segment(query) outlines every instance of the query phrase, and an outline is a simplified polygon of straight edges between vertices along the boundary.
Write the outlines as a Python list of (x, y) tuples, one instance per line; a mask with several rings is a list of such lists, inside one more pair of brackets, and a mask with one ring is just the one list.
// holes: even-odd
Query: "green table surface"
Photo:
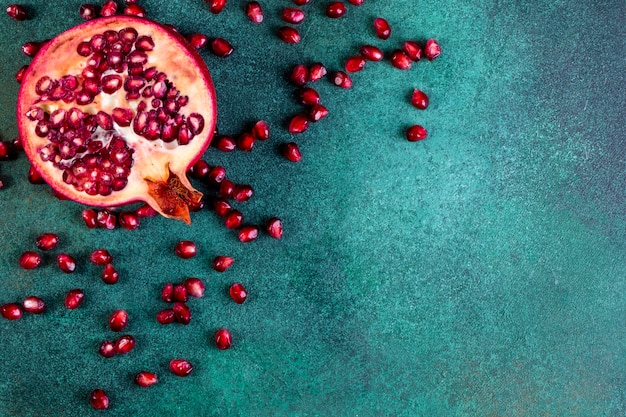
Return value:
[[(42, 316), (26, 314), (18, 321), (0, 320), (0, 416), (626, 416), (626, 162), (625, 143), (626, 5), (625, 1), (478, 1), (368, 0), (336, 20), (324, 17), (325, 0), (306, 5), (300, 45), (286, 45), (276, 38), (282, 8), (293, 4), (288, 1), (262, 1), (266, 21), (256, 26), (246, 19), (243, 2), (231, 1), (220, 15), (212, 15), (203, 0), (141, 2), (152, 19), (176, 25), (182, 33), (200, 32), (229, 39), (237, 50), (224, 60), (202, 51), (216, 84), (219, 131), (236, 135), (261, 118), (271, 123), (271, 140), (257, 143), (252, 152), (222, 153), (212, 148), (204, 155), (209, 164), (224, 164), (232, 181), (254, 185), (255, 197), (239, 206), (252, 224), (276, 215), (284, 220), (285, 238), (277, 242), (266, 235), (244, 246), (209, 209), (193, 214), (191, 226), (162, 218), (147, 219), (138, 230), (87, 230), (79, 216), (84, 206), (54, 198), (46, 185), (32, 185), (26, 179), (29, 166), (26, 156), (0, 164), (0, 302), (18, 302), (28, 295), (40, 295), (49, 305)], [(434, 36), (444, 49), (439, 60), (416, 63), (410, 71), (398, 71), (387, 62), (371, 63), (354, 76), (354, 88), (343, 91), (324, 79), (315, 84), (331, 114), (296, 138), (285, 129), (290, 117), (302, 109), (287, 78), (292, 65), (320, 61), (335, 71), (366, 42), (390, 51), (409, 38), (422, 42)], [(24, 1), (34, 17), (21, 23), (0, 15), (0, 139), (12, 140), (17, 134), (14, 110), (19, 89), (13, 74), (30, 60), (19, 52), (22, 42), (46, 39), (80, 22), (79, 1)], [(204, 298), (190, 301), (194, 319), (188, 326), (157, 324), (154, 314), (166, 306), (158, 297), (164, 282), (200, 276), (208, 287)], [(130, 312), (129, 332), (138, 346), (129, 354), (104, 360), (97, 352), (100, 341), (116, 337), (107, 327), (107, 317), (117, 307)], [(61, 244), (35, 271), (20, 270), (17, 259), (42, 231), (59, 233)], [(105, 286), (87, 254), (101, 246), (111, 251), (121, 275), (118, 285)], [(92, 410), (86, 398), (96, 386), (109, 392), (112, 407), (104, 414)], [(183, 356), (196, 366), (191, 376), (183, 379), (168, 373), (168, 361)], [(279, 156), (279, 144), (293, 140), (297, 141), (305, 158), (296, 165)], [(193, 239), (199, 247), (196, 258), (181, 261), (172, 250), (179, 239)], [(67, 289), (83, 287), (87, 298), (80, 308), (71, 312), (62, 305)], [(232, 330), (234, 343), (229, 351), (216, 350), (211, 337), (220, 326)], [(414, 110), (408, 99), (415, 86), (429, 93), (432, 105), (425, 111)], [(404, 129), (418, 122), (431, 132), (427, 140), (413, 144), (404, 139)], [(227, 293), (230, 283), (243, 282), (251, 294), (243, 306), (232, 302)], [(374, 37), (372, 19), (385, 16), (394, 30), (387, 42)], [(72, 253), (79, 262), (71, 276), (57, 269), (55, 253)], [(155, 371), (161, 380), (146, 390), (131, 382), (139, 370)], [(212, 270), (209, 262), (218, 254), (236, 257), (234, 266), (222, 275)], [(210, 196), (211, 188), (196, 182)]]

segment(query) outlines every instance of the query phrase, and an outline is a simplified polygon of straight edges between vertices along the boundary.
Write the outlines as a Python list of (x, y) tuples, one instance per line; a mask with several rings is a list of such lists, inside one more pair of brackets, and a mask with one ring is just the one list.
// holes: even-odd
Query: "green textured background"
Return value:
[[(0, 321), (0, 416), (100, 416), (87, 405), (88, 393), (97, 386), (109, 391), (112, 403), (108, 415), (189, 416), (626, 416), (626, 255), (625, 94), (626, 6), (625, 1), (475, 1), (369, 0), (337, 21), (323, 17), (325, 0), (306, 5), (302, 44), (290, 47), (275, 38), (280, 12), (290, 1), (262, 1), (267, 19), (259, 26), (247, 22), (242, 2), (231, 1), (221, 15), (211, 15), (202, 0), (172, 1), (142, 1), (150, 17), (176, 25), (183, 33), (198, 32), (229, 38), (237, 52), (223, 60), (202, 51), (214, 78), (218, 99), (220, 132), (237, 134), (258, 118), (270, 121), (273, 137), (248, 153), (223, 154), (210, 149), (204, 157), (212, 164), (224, 164), (234, 182), (253, 184), (257, 194), (241, 208), (252, 223), (277, 215), (285, 221), (285, 239), (276, 242), (266, 236), (243, 246), (210, 210), (194, 214), (192, 227), (160, 218), (148, 219), (138, 231), (86, 230), (80, 218), (81, 205), (55, 200), (46, 186), (27, 183), (27, 158), (0, 163), (0, 279), (0, 302), (18, 301), (33, 293), (45, 298), (50, 307), (44, 316), (25, 315), (19, 322)], [(389, 51), (406, 39), (438, 38), (444, 53), (433, 63), (421, 62), (405, 73), (385, 63), (371, 63), (354, 77), (354, 89), (345, 92), (324, 81), (315, 84), (331, 114), (297, 138), (305, 159), (297, 165), (280, 158), (278, 144), (292, 140), (284, 125), (300, 108), (286, 77), (293, 64), (320, 61), (335, 70), (364, 43), (373, 43)], [(12, 76), (27, 61), (18, 48), (25, 41), (47, 39), (81, 21), (77, 12), (80, 1), (26, 1), (34, 19), (20, 23), (0, 16), (0, 139), (11, 140), (17, 133), (14, 112), (18, 87)], [(197, 275), (208, 282), (205, 298), (189, 302), (194, 316), (189, 326), (160, 326), (153, 315), (165, 306), (158, 298), (163, 283)], [(60, 250), (76, 255), (80, 265), (73, 275), (61, 274), (50, 254), (36, 271), (20, 271), (16, 260), (22, 251), (34, 248), (34, 237), (49, 230), (61, 235)], [(127, 356), (103, 359), (96, 352), (101, 339), (115, 337), (106, 325), (109, 313), (123, 307), (132, 315), (128, 331), (137, 338), (137, 348)], [(101, 284), (98, 268), (87, 263), (88, 252), (101, 246), (111, 250), (122, 277), (115, 287)], [(192, 239), (200, 245), (198, 257), (182, 262), (171, 250), (178, 239)], [(174, 357), (186, 357), (197, 367), (188, 379), (171, 376), (166, 364)], [(214, 331), (224, 325), (232, 330), (235, 344), (230, 351), (218, 352), (210, 341)], [(87, 299), (79, 310), (67, 311), (61, 303), (66, 290), (84, 287)], [(161, 382), (148, 390), (134, 386), (131, 378), (141, 368), (158, 372)], [(370, 23), (376, 15), (389, 19), (394, 33), (387, 42), (375, 38)], [(402, 137), (405, 127), (420, 122), (431, 131), (428, 140), (411, 144)], [(408, 100), (414, 86), (429, 92), (432, 104), (425, 112), (413, 109)], [(245, 305), (235, 305), (226, 294), (229, 284), (242, 281), (251, 293)], [(235, 267), (221, 275), (211, 270), (209, 262), (218, 253), (236, 257)]]

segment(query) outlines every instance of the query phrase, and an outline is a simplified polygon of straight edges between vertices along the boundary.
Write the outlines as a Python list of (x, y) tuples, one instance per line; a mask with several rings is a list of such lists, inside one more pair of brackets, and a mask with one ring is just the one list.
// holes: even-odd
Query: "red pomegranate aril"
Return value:
[(245, 226), (243, 227), (242, 227), (238, 234), (238, 239), (243, 243), (248, 243), (254, 240), (258, 237), (259, 233), (259, 228), (256, 226)]
[(421, 110), (423, 110), (427, 108), (429, 103), (429, 100), (427, 95), (422, 91), (416, 88), (415, 88), (412, 95), (411, 100), (411, 104), (415, 107)]
[(90, 255), (90, 260), (93, 264), (97, 265), (104, 266), (112, 262), (112, 257), (110, 253), (105, 249), (98, 249), (93, 251)]
[(312, 106), (320, 103), (321, 99), (319, 93), (315, 89), (311, 88), (305, 88), (300, 91), (300, 99), (301, 103), (305, 105)]
[(283, 230), (282, 221), (278, 218), (277, 217), (273, 217), (268, 220), (266, 224), (266, 229), (268, 233), (272, 238), (277, 239), (281, 239), (283, 235)]
[(237, 147), (237, 143), (232, 136), (224, 135), (219, 135), (212, 143), (214, 147), (223, 152), (231, 152), (235, 151)]
[(264, 17), (261, 5), (256, 1), (252, 1), (247, 4), (246, 9), (246, 13), (250, 21), (254, 23), (259, 24), (263, 22)]
[(40, 42), (30, 41), (25, 43), (21, 46), (21, 47), (23, 54), (27, 56), (32, 58), (33, 57), (38, 53), (40, 49), (44, 42)]
[(215, 341), (216, 347), (220, 350), (226, 350), (230, 348), (232, 344), (232, 336), (229, 330), (225, 329), (219, 329), (215, 335)]
[(97, 220), (98, 227), (103, 228), (110, 230), (114, 229), (117, 225), (117, 218), (116, 214), (106, 209), (102, 209), (97, 212)]
[(59, 242), (59, 236), (53, 233), (44, 233), (36, 238), (36, 245), (39, 249), (43, 251), (47, 251), (51, 250), (55, 248)]
[(334, 73), (332, 80), (333, 84), (341, 88), (346, 89), (350, 89), (352, 86), (352, 80), (349, 76), (349, 75), (342, 71), (338, 71)]
[(196, 244), (192, 241), (184, 240), (177, 243), (175, 247), (175, 252), (177, 256), (183, 259), (189, 259), (195, 256), (197, 252)]
[(203, 282), (198, 278), (192, 277), (186, 279), (184, 283), (188, 295), (195, 298), (203, 298), (205, 290), (205, 286)]
[(291, 27), (285, 26), (281, 26), (277, 31), (278, 36), (283, 42), (291, 44), (296, 44), (300, 43), (301, 39), (300, 32), (296, 29)]
[(114, 16), (117, 12), (117, 7), (118, 7), (116, 2), (112, 0), (106, 0), (100, 11), (100, 15), (103, 17)]
[(255, 139), (263, 141), (269, 139), (270, 135), (269, 125), (267, 122), (263, 120), (258, 120), (255, 124), (252, 129), (252, 135), (253, 133)]
[(348, 72), (359, 72), (365, 67), (366, 61), (362, 56), (354, 56), (349, 58), (348, 58), (345, 64), (345, 70)]
[(402, 49), (407, 55), (412, 60), (416, 62), (422, 58), (422, 49), (418, 43), (414, 41), (408, 40), (403, 43)]
[(202, 199), (196, 202), (191, 202), (189, 206), (189, 210), (192, 212), (198, 212), (202, 210), (205, 206), (205, 200), (203, 197)]
[(246, 301), (247, 295), (247, 291), (243, 285), (244, 284), (238, 283), (233, 283), (229, 289), (229, 293), (232, 299), (238, 304), (242, 304)]
[(289, 124), (289, 128), (288, 129), (291, 134), (298, 134), (302, 133), (308, 129), (309, 125), (308, 117), (304, 114), (299, 114), (294, 116), (291, 120)]
[(80, 289), (71, 289), (66, 295), (64, 303), (66, 308), (70, 310), (74, 310), (80, 306), (84, 300), (84, 292)]
[(302, 22), (305, 18), (305, 13), (301, 10), (297, 8), (284, 8), (282, 12), (282, 19), (287, 23), (294, 24), (298, 24)]
[(161, 299), (166, 302), (173, 302), (174, 300), (174, 285), (171, 283), (166, 283), (163, 288), (161, 294)]
[(96, 7), (92, 4), (82, 4), (79, 9), (79, 16), (85, 20), (90, 20), (96, 17), (97, 17), (97, 12)]
[(190, 171), (193, 177), (202, 180), (206, 178), (209, 173), (211, 169), (211, 168), (208, 163), (204, 160), (198, 160), (192, 167)]
[(219, 193), (220, 197), (224, 199), (228, 199), (232, 198), (233, 192), (235, 188), (235, 185), (233, 181), (226, 179), (221, 182), (221, 183), (219, 187)]
[(76, 262), (74, 258), (70, 255), (62, 253), (62, 254), (57, 255), (57, 262), (59, 267), (62, 271), (66, 273), (73, 273), (76, 267)]
[(40, 314), (44, 312), (46, 308), (45, 302), (40, 298), (36, 296), (29, 296), (24, 299), (22, 304), (24, 310), (30, 313), (35, 314)]
[(175, 314), (173, 309), (166, 309), (159, 311), (156, 315), (156, 320), (161, 324), (170, 324), (174, 322), (175, 320)]
[(118, 338), (115, 343), (115, 349), (118, 354), (126, 354), (130, 352), (135, 346), (135, 340), (133, 336), (129, 335), (123, 335)]
[(170, 371), (176, 375), (180, 377), (186, 377), (190, 375), (193, 370), (192, 364), (188, 361), (184, 359), (175, 359), (170, 361), (169, 366)]
[(173, 287), (173, 296), (172, 294), (173, 301), (181, 302), (185, 302), (188, 301), (188, 294), (186, 288), (184, 284), (175, 284)]
[(298, 6), (302, 6), (307, 4), (311, 1), (309, 0), (293, 0), (293, 3)]
[(115, 346), (115, 343), (112, 341), (106, 340), (101, 343), (98, 351), (100, 355), (106, 358), (110, 358), (116, 355), (117, 353)]
[(309, 77), (311, 82), (314, 82), (319, 80), (325, 76), (326, 76), (327, 72), (327, 70), (325, 66), (321, 63), (315, 63), (310, 67), (309, 72)]
[(116, 332), (120, 332), (127, 326), (129, 317), (128, 313), (122, 309), (118, 309), (113, 312), (109, 319), (109, 325), (112, 331)]
[(232, 209), (232, 206), (228, 202), (221, 198), (218, 198), (213, 201), (213, 206), (215, 211), (218, 216), (223, 217)]
[(127, 230), (133, 230), (137, 229), (140, 225), (139, 218), (135, 212), (129, 211), (119, 213), (118, 219), (119, 225), (123, 228)]
[(302, 160), (302, 156), (300, 150), (295, 142), (290, 142), (282, 145), (282, 155), (287, 159), (292, 162), (299, 162)]
[(209, 8), (210, 12), (214, 14), (218, 14), (223, 10), (226, 5), (227, 1), (225, 0), (204, 0), (209, 4)]
[(175, 320), (176, 322), (184, 325), (188, 325), (191, 320), (191, 312), (189, 307), (183, 302), (175, 302), (172, 309), (173, 309), (175, 316)]
[(243, 222), (243, 216), (241, 212), (235, 209), (233, 209), (225, 216), (224, 221), (226, 228), (231, 229), (235, 229), (239, 227), (240, 227)]
[(24, 65), (16, 72), (15, 77), (16, 81), (19, 83), (21, 83), (23, 79), (25, 71), (28, 69), (28, 65)]
[(105, 391), (101, 389), (96, 389), (91, 392), (90, 397), (90, 403), (93, 408), (99, 410), (104, 410), (109, 409), (110, 401)]
[(141, 6), (137, 4), (131, 4), (126, 7), (125, 7), (123, 12), (124, 14), (125, 15), (139, 17), (145, 17), (146, 15), (145, 9)]
[(309, 80), (309, 70), (306, 66), (302, 64), (297, 64), (299, 65), (294, 66), (290, 75), (290, 80), (294, 85), (299, 86), (304, 86)]
[(0, 313), (5, 319), (10, 320), (19, 320), (22, 316), (22, 309), (18, 304), (14, 303), (7, 303), (0, 306)]
[(32, 166), (29, 169), (28, 178), (27, 176), (28, 180), (31, 184), (44, 184), (45, 182), (38, 171)]
[(40, 265), (41, 261), (41, 256), (39, 253), (32, 251), (26, 251), (20, 256), (19, 261), (20, 267), (27, 270), (31, 270), (36, 268)]
[(158, 382), (158, 378), (156, 374), (145, 371), (141, 371), (136, 375), (134, 380), (136, 384), (142, 387), (148, 387), (153, 385), (157, 383)]
[(406, 136), (407, 140), (413, 142), (422, 140), (426, 138), (428, 134), (427, 130), (423, 127), (420, 125), (416, 125), (409, 127), (406, 132)]
[(207, 176), (207, 181), (212, 184), (215, 185), (219, 185), (226, 177), (226, 171), (224, 167), (220, 166), (214, 166), (210, 171)]
[(234, 187), (233, 194), (233, 199), (238, 202), (244, 202), (249, 200), (254, 194), (254, 190), (250, 185), (244, 184), (239, 184)]
[(424, 49), (424, 54), (429, 61), (432, 61), (441, 55), (441, 48), (437, 41), (434, 39), (429, 39), (426, 43)]
[(234, 258), (226, 256), (216, 256), (213, 261), (212, 266), (215, 271), (219, 272), (223, 272), (230, 268), (233, 264), (234, 262)]
[(392, 52), (390, 59), (391, 64), (396, 68), (402, 70), (409, 70), (412, 65), (412, 60), (401, 50), (396, 50)]
[(211, 43), (211, 49), (214, 54), (219, 57), (224, 58), (229, 56), (233, 53), (234, 49), (232, 45), (225, 39), (221, 38), (215, 38)]
[(12, 143), (7, 141), (0, 141), (0, 161), (11, 160), (16, 158), (17, 156), (16, 150)]
[(248, 152), (252, 151), (255, 142), (255, 138), (253, 134), (249, 132), (244, 132), (238, 137), (237, 142), (237, 148), (243, 151), (247, 151)]
[(152, 207), (146, 204), (138, 208), (136, 211), (137, 216), (140, 218), (154, 217), (158, 214)]
[(373, 24), (375, 31), (376, 35), (381, 39), (385, 40), (389, 38), (391, 34), (391, 28), (389, 24), (385, 19), (381, 18), (375, 18), (373, 22)]
[(112, 285), (117, 283), (119, 280), (119, 273), (111, 263), (110, 263), (106, 265), (102, 273), (101, 278), (104, 283), (108, 285)]
[(98, 227), (97, 216), (97, 214), (95, 210), (91, 209), (86, 209), (82, 211), (82, 218), (88, 228), (92, 229)]
[(16, 4), (11, 4), (7, 6), (6, 11), (7, 15), (16, 20), (21, 21), (28, 19), (28, 14), (26, 10), (23, 6)]
[(361, 6), (364, 2), (364, 0), (348, 0), (349, 3), (355, 6)]
[(189, 42), (194, 48), (199, 49), (203, 48), (208, 42), (208, 38), (206, 35), (200, 33), (196, 33), (189, 35), (188, 38), (187, 38)]
[(308, 114), (309, 121), (314, 122), (316, 122), (326, 117), (329, 113), (327, 108), (320, 104), (316, 104), (309, 109)]

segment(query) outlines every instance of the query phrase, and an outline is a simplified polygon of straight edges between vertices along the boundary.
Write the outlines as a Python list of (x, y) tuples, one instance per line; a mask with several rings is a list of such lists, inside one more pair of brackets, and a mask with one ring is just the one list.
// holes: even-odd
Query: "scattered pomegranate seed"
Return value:
[(252, 134), (254, 135), (255, 139), (265, 141), (263, 140), (268, 140), (270, 136), (269, 124), (265, 121), (264, 120), (260, 120), (255, 123), (255, 124), (252, 129)]
[(218, 216), (223, 217), (232, 209), (232, 206), (226, 201), (223, 199), (219, 198), (214, 200), (214, 208)]
[(161, 299), (166, 302), (173, 302), (174, 300), (174, 285), (171, 283), (166, 283), (162, 291), (161, 295)]
[(298, 134), (302, 133), (308, 129), (309, 124), (308, 117), (304, 114), (296, 114), (291, 120), (289, 124), (289, 128), (288, 129), (291, 134)]
[(317, 81), (322, 78), (327, 74), (327, 70), (325, 66), (321, 63), (314, 63), (310, 68), (309, 72), (310, 76), (310, 81), (313, 82)]
[(31, 165), (29, 169), (28, 176), (28, 181), (32, 184), (44, 184), (45, 182), (35, 167)]
[(57, 262), (59, 267), (62, 271), (66, 273), (73, 273), (76, 267), (76, 262), (74, 258), (70, 255), (62, 253), (62, 254), (57, 255)]
[(100, 15), (104, 17), (112, 16), (116, 15), (117, 11), (117, 7), (118, 7), (116, 2), (112, 0), (106, 0), (100, 11)]
[(422, 58), (422, 49), (418, 43), (414, 41), (409, 40), (404, 42), (402, 49), (407, 55), (412, 60), (416, 62)]
[(364, 2), (364, 0), (348, 0), (349, 3), (355, 6), (361, 6)]
[(156, 315), (156, 317), (157, 321), (161, 324), (170, 324), (174, 322), (175, 320), (175, 314), (173, 309), (166, 309), (159, 311)]
[(315, 89), (311, 88), (305, 88), (300, 91), (300, 96), (301, 102), (302, 104), (312, 106), (320, 103), (321, 99), (319, 94)]
[(145, 371), (141, 371), (136, 375), (134, 380), (136, 384), (142, 387), (148, 387), (153, 385), (157, 383), (158, 382), (158, 378), (156, 374)]
[(170, 361), (169, 366), (170, 371), (176, 375), (180, 377), (185, 377), (189, 375), (193, 371), (193, 367), (191, 363), (184, 359), (175, 359)]
[(224, 220), (226, 228), (231, 229), (235, 229), (242, 225), (243, 220), (243, 216), (241, 212), (235, 209), (233, 209), (225, 216)]
[(7, 141), (0, 141), (0, 160), (10, 160), (15, 159), (17, 155), (16, 154), (15, 150), (11, 143)]
[(343, 16), (346, 12), (346, 6), (341, 2), (333, 2), (329, 4), (328, 5), (326, 9), (326, 16), (330, 18), (339, 18)]
[(422, 140), (426, 138), (428, 133), (426, 129), (420, 125), (415, 125), (410, 127), (409, 127), (406, 132), (406, 136), (407, 140), (413, 142)]
[(97, 217), (96, 219), (98, 227), (104, 228), (110, 230), (114, 229), (117, 225), (117, 218), (116, 214), (112, 212), (107, 209), (102, 209), (97, 212)]
[(302, 64), (297, 64), (292, 70), (290, 77), (290, 81), (297, 86), (304, 86), (309, 80), (309, 70), (306, 66)]
[(282, 12), (282, 19), (287, 23), (294, 24), (298, 24), (302, 22), (305, 18), (305, 13), (301, 10), (297, 8), (284, 8)]
[(308, 117), (311, 122), (316, 122), (326, 117), (329, 113), (327, 108), (320, 104), (318, 104), (311, 107), (308, 112)]
[(441, 55), (441, 48), (437, 41), (433, 39), (429, 39), (426, 43), (424, 49), (424, 54), (429, 61), (432, 61)]
[(214, 14), (218, 14), (223, 10), (226, 5), (226, 0), (204, 0), (209, 4), (209, 8), (210, 12)]
[(16, 72), (15, 77), (16, 81), (19, 83), (21, 83), (22, 82), (25, 71), (28, 69), (28, 65), (24, 65)]
[(250, 21), (254, 23), (258, 24), (262, 23), (264, 18), (262, 9), (260, 4), (256, 1), (252, 1), (247, 4), (246, 9), (246, 13)]
[(205, 286), (203, 282), (198, 278), (192, 277), (186, 279), (184, 283), (186, 289), (189, 296), (196, 298), (203, 298), (205, 290)]
[(233, 193), (234, 191), (235, 185), (233, 181), (226, 179), (225, 178), (220, 185), (219, 190), (219, 194), (221, 198), (226, 199), (232, 198)]
[(389, 24), (385, 19), (381, 18), (375, 18), (373, 22), (373, 24), (375, 31), (376, 35), (381, 39), (385, 40), (389, 38), (391, 34), (391, 28)]
[(80, 6), (79, 11), (80, 17), (84, 19), (85, 20), (90, 20), (96, 17), (97, 17), (97, 12), (96, 7), (92, 4), (84, 4)]
[(292, 162), (299, 162), (302, 160), (302, 156), (300, 150), (295, 142), (290, 142), (282, 145), (282, 155), (287, 159)]
[(110, 263), (106, 265), (102, 273), (101, 278), (102, 280), (105, 284), (112, 285), (117, 283), (119, 279), (119, 273), (111, 263)]
[(211, 43), (211, 49), (214, 54), (219, 57), (224, 58), (229, 56), (233, 53), (234, 49), (232, 45), (225, 39), (221, 38), (215, 38)]
[(283, 234), (283, 229), (282, 222), (279, 218), (275, 217), (269, 219), (266, 225), (266, 229), (269, 235), (274, 238), (277, 239), (281, 239)]
[(18, 304), (14, 303), (8, 303), (0, 306), (0, 313), (5, 319), (10, 320), (16, 320), (22, 318), (22, 312), (21, 308)]
[(252, 226), (246, 226), (242, 227), (238, 234), (238, 238), (241, 242), (246, 243), (250, 242), (254, 240), (258, 237), (259, 233), (259, 228), (256, 226), (250, 225)]
[(238, 202), (244, 202), (249, 200), (254, 194), (254, 190), (250, 185), (244, 184), (236, 185), (233, 191), (233, 199)]
[(245, 301), (247, 297), (247, 292), (244, 286), (240, 283), (233, 283), (229, 289), (229, 293), (232, 299), (238, 304), (243, 304)]
[(82, 211), (82, 218), (88, 228), (92, 229), (98, 227), (97, 218), (97, 214), (95, 210), (91, 209), (86, 209)]
[(23, 306), (24, 310), (30, 313), (35, 314), (39, 314), (44, 312), (46, 308), (45, 302), (40, 298), (36, 296), (27, 296), (23, 302)]
[(51, 250), (55, 248), (59, 242), (59, 236), (53, 233), (44, 233), (36, 238), (36, 245), (39, 249), (43, 251), (47, 251)]
[(150, 206), (146, 204), (137, 209), (136, 212), (137, 216), (140, 218), (153, 217), (157, 215), (158, 213)]
[(237, 147), (237, 143), (232, 136), (224, 135), (219, 135), (212, 143), (215, 147), (221, 151), (226, 152), (234, 152)]
[(84, 300), (84, 292), (80, 289), (71, 289), (66, 295), (64, 303), (66, 308), (72, 310), (76, 309), (81, 305)]
[(145, 9), (141, 6), (137, 4), (131, 4), (126, 7), (125, 7), (123, 12), (124, 14), (125, 15), (139, 17), (145, 17), (146, 15)]
[(362, 70), (365, 66), (366, 62), (365, 58), (361, 56), (354, 56), (349, 58), (348, 58), (345, 64), (345, 70), (348, 72), (358, 72)]
[(27, 56), (32, 58), (33, 57), (38, 53), (43, 43), (41, 42), (30, 41), (25, 43), (21, 46), (22, 53)]
[(197, 49), (200, 49), (204, 47), (208, 42), (208, 37), (205, 35), (201, 33), (195, 33), (188, 36), (187, 39), (192, 46)]
[(93, 408), (99, 410), (105, 410), (109, 408), (110, 402), (108, 397), (105, 391), (101, 389), (96, 389), (91, 392), (90, 397), (90, 403)]
[(172, 309), (173, 309), (175, 316), (175, 321), (183, 325), (188, 325), (191, 320), (191, 312), (188, 306), (183, 302), (175, 302)]
[(109, 319), (109, 325), (112, 331), (116, 332), (120, 332), (127, 326), (129, 317), (128, 313), (122, 309), (118, 309), (113, 312)]
[(28, 14), (26, 10), (23, 6), (16, 4), (12, 4), (8, 6), (7, 5), (6, 11), (7, 15), (16, 20), (21, 21), (28, 19)]
[(403, 70), (409, 70), (412, 65), (412, 60), (401, 50), (396, 50), (392, 52), (390, 60), (392, 65), (396, 68)]
[(238, 137), (237, 142), (237, 148), (238, 148), (243, 151), (248, 151), (248, 152), (252, 150), (255, 142), (255, 138), (253, 134), (248, 132), (244, 132)]
[(309, 0), (293, 0), (294, 4), (296, 4), (298, 6), (302, 6), (307, 4), (311, 1)]
[(230, 268), (233, 264), (234, 262), (234, 258), (225, 256), (216, 256), (213, 261), (212, 265), (214, 270), (218, 272), (223, 272)]
[(193, 177), (201, 180), (206, 179), (207, 176), (211, 169), (209, 165), (206, 161), (201, 159), (202, 160), (199, 160), (191, 167), (190, 172)]
[(94, 264), (103, 266), (112, 262), (112, 257), (110, 253), (105, 249), (98, 249), (93, 251), (90, 255), (90, 261)]
[(427, 108), (429, 103), (429, 100), (427, 95), (422, 91), (416, 88), (415, 88), (412, 95), (411, 102), (413, 106), (419, 109), (423, 110)]
[(100, 355), (106, 358), (110, 358), (116, 355), (117, 353), (114, 342), (108, 340), (104, 340), (101, 344), (98, 351)]
[(332, 81), (335, 85), (344, 89), (350, 89), (352, 86), (352, 81), (350, 77), (345, 72), (341, 71), (337, 71), (334, 75)]
[(279, 37), (283, 42), (293, 44), (297, 44), (301, 42), (301, 37), (297, 29), (291, 27), (285, 26), (281, 26), (277, 32)]
[(118, 222), (121, 227), (127, 230), (133, 230), (137, 229), (140, 225), (139, 216), (134, 212), (130, 211), (126, 211), (120, 213), (118, 217)]
[(197, 251), (196, 244), (193, 242), (188, 240), (184, 240), (177, 243), (175, 247), (175, 252), (177, 256), (183, 259), (188, 259), (192, 258), (196, 255)]
[(130, 352), (135, 346), (135, 340), (133, 336), (129, 335), (123, 335), (118, 338), (115, 343), (115, 349), (118, 354), (125, 354)]
[(31, 270), (37, 268), (41, 262), (41, 256), (39, 253), (32, 251), (26, 251), (21, 255), (19, 259), (19, 263), (22, 268), (27, 270)]
[(230, 332), (226, 329), (219, 329), (215, 335), (215, 341), (216, 347), (220, 350), (226, 350), (230, 348), (232, 344), (232, 336)]
[(188, 300), (188, 296), (186, 288), (184, 284), (174, 284), (173, 289), (173, 300), (179, 302), (185, 302)]
[(219, 185), (226, 177), (226, 171), (224, 167), (220, 166), (216, 166), (211, 169), (207, 175), (207, 181), (212, 184), (215, 185)]

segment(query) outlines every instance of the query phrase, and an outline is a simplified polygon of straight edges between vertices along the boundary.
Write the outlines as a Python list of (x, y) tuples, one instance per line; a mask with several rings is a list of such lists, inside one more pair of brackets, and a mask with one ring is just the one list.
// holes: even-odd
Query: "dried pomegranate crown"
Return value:
[(215, 128), (216, 112), (215, 90), (206, 65), (200, 56), (181, 36), (153, 21), (129, 16), (113, 16), (89, 21), (62, 33), (44, 45), (34, 59), (25, 75), (20, 89), (17, 108), (18, 125), (25, 152), (33, 165), (49, 185), (58, 192), (77, 202), (95, 206), (115, 206), (143, 200), (164, 216), (190, 222), (189, 205), (198, 203), (203, 195), (193, 188), (186, 177), (187, 170), (207, 150)]

